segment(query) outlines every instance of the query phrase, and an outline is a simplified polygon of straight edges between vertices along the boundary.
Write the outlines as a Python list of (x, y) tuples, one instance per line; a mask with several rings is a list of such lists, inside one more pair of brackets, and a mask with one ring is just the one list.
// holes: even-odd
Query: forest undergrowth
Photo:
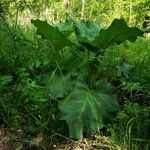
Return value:
[[(7, 150), (16, 142), (18, 147), (14, 147), (14, 149), (20, 148), (21, 149), (57, 149), (57, 144), (65, 149), (64, 145), (69, 141), (71, 149), (79, 148), (82, 149), (113, 149), (146, 150), (150, 149), (150, 91), (150, 40), (147, 34), (145, 34), (138, 28), (130, 28), (123, 19), (115, 19), (107, 29), (103, 29), (97, 24), (91, 21), (75, 20), (70, 18), (64, 22), (51, 25), (44, 21), (36, 20), (32, 20), (32, 28), (25, 32), (20, 26), (13, 27), (9, 26), (4, 20), (0, 20), (0, 116), (1, 134), (0, 144), (7, 146)], [(84, 139), (78, 141), (75, 139)]]

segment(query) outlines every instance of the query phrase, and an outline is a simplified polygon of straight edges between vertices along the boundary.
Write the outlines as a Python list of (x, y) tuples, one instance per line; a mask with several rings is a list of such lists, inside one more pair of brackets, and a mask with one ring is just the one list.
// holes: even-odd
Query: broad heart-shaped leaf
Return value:
[(51, 76), (45, 76), (41, 77), (42, 82), (43, 86), (44, 87), (46, 92), (52, 97), (50, 98), (61, 98), (68, 94), (68, 92), (72, 90), (74, 82), (72, 80), (70, 76), (71, 75), (62, 76), (64, 77), (60, 76), (54, 74)]
[(70, 46), (71, 42), (71, 41), (68, 40), (65, 35), (61, 32), (57, 26), (53, 26), (49, 24), (45, 21), (35, 20), (31, 20), (31, 22), (35, 25), (33, 26), (37, 27), (37, 34), (41, 35), (41, 37), (50, 41), (51, 41), (56, 49), (61, 49), (65, 47), (66, 46)]
[(99, 80), (94, 84), (96, 85), (96, 89), (104, 93), (108, 94), (112, 94), (113, 90), (114, 92), (114, 87), (110, 84), (108, 83), (106, 78), (103, 78)]
[(71, 20), (73, 21), (76, 28), (75, 27), (76, 34), (78, 37), (80, 42), (94, 41), (92, 40), (94, 40), (96, 36), (98, 36), (101, 29), (99, 25), (95, 24), (94, 22), (82, 20), (80, 21)]
[(92, 45), (98, 48), (102, 49), (106, 49), (110, 44), (115, 44), (113, 43), (120, 44), (125, 41), (127, 40), (131, 42), (135, 42), (135, 40), (136, 40), (138, 36), (143, 36), (144, 31), (143, 33), (139, 28), (135, 27), (129, 27), (126, 22), (122, 19), (115, 19), (110, 26), (106, 29), (104, 29), (100, 30), (99, 35), (91, 42), (89, 43)]
[(68, 18), (65, 22), (61, 22), (57, 24), (52, 25), (55, 26), (53, 27), (57, 26), (59, 30), (65, 34), (67, 36), (69, 36), (74, 30), (74, 23), (69, 19)]
[(102, 93), (97, 91), (91, 91), (83, 85), (79, 83), (72, 91), (60, 104), (59, 106), (62, 116), (62, 120), (66, 121), (69, 128), (70, 139), (71, 138), (79, 139), (83, 138), (83, 132), (99, 132), (99, 128), (100, 130), (110, 118), (112, 112), (118, 110), (118, 105), (117, 101), (115, 97), (111, 95)]

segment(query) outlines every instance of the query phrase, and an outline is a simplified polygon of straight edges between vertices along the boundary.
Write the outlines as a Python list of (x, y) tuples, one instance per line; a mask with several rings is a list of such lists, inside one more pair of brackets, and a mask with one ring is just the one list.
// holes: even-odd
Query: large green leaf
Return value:
[(104, 93), (108, 94), (112, 94), (113, 90), (114, 92), (114, 87), (109, 83), (108, 83), (106, 78), (103, 78), (99, 80), (94, 84), (96, 85), (96, 89)]
[(82, 21), (77, 21), (73, 20), (73, 21), (75, 25), (76, 29), (75, 32), (76, 30), (76, 34), (78, 37), (80, 42), (94, 41), (92, 40), (94, 40), (96, 36), (98, 36), (101, 29), (100, 26), (93, 22), (89, 21), (81, 20)]
[(56, 25), (61, 32), (62, 32), (67, 36), (71, 34), (74, 30), (74, 23), (69, 19), (68, 18), (65, 22), (61, 22), (57, 24), (52, 25), (55, 27)]
[(72, 91), (60, 104), (59, 107), (61, 111), (62, 115), (62, 119), (66, 121), (68, 125), (70, 137), (73, 138), (79, 139), (83, 137), (83, 132), (98, 132), (105, 124), (110, 118), (111, 112), (115, 111), (118, 109), (118, 105), (115, 97), (111, 95), (106, 94), (96, 91), (91, 91), (83, 85), (79, 83)]
[(41, 77), (42, 82), (46, 92), (53, 98), (61, 98), (68, 94), (68, 92), (72, 90), (73, 86), (73, 82), (74, 83), (71, 78), (70, 75), (64, 76), (59, 76), (54, 74), (51, 76), (47, 76)]
[(36, 28), (37, 26), (37, 34), (41, 35), (41, 37), (48, 40), (52, 42), (55, 48), (60, 49), (64, 48), (65, 46), (69, 46), (71, 43), (62, 32), (62, 30), (61, 32), (57, 26), (53, 26), (49, 24), (45, 21), (35, 20), (30, 21), (33, 23)]
[(127, 40), (131, 42), (135, 42), (135, 41), (137, 38), (137, 36), (143, 36), (143, 33), (139, 28), (135, 27), (129, 27), (126, 22), (122, 19), (115, 19), (110, 26), (106, 29), (104, 29), (100, 30), (100, 32), (98, 36), (91, 42), (91, 46), (92, 45), (101, 49), (106, 49), (110, 44), (114, 44), (115, 43), (119, 44)]

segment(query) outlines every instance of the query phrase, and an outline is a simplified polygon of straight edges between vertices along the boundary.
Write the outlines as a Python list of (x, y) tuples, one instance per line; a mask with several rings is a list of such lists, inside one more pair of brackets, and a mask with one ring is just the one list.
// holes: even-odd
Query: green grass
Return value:
[(126, 42), (120, 46), (114, 46), (108, 49), (105, 54), (101, 61), (101, 66), (99, 67), (100, 71), (100, 75), (107, 77), (112, 82), (119, 79), (119, 80), (129, 82), (137, 83), (147, 91), (149, 91), (150, 87), (150, 74), (149, 76), (150, 68), (150, 40), (147, 36), (145, 39), (141, 38), (140, 38), (134, 43), (130, 43)]
[(123, 105), (121, 110), (117, 115), (113, 121), (113, 123), (109, 128), (109, 130), (111, 134), (111, 138), (114, 143), (122, 145), (124, 148), (132, 150), (137, 150), (141, 149), (148, 150), (150, 147), (150, 142), (149, 138), (150, 126), (149, 127), (150, 119), (149, 120), (150, 112), (150, 107), (145, 107), (138, 105), (139, 104), (129, 102), (129, 100), (127, 101), (125, 101), (124, 105)]
[(118, 98), (122, 108), (113, 121), (112, 125), (109, 129), (111, 134), (111, 138), (114, 143), (122, 145), (124, 149), (137, 150), (144, 149), (148, 150), (150, 147), (150, 138), (148, 133), (150, 132), (149, 124), (150, 120), (149, 121), (150, 113), (150, 108), (148, 107), (150, 104), (149, 99), (150, 101), (150, 74), (149, 76), (150, 70), (150, 39), (147, 37), (146, 39), (140, 38), (133, 44), (127, 42), (119, 46), (114, 46), (108, 49), (105, 54), (101, 62), (100, 71), (100, 75), (106, 77), (113, 83), (117, 86), (116, 89), (118, 92)]
[(16, 29), (15, 29), (12, 27), (10, 27), (3, 23), (0, 23), (0, 35), (1, 33), (0, 42), (1, 47), (0, 51), (1, 55), (0, 56), (0, 65), (1, 63), (0, 70), (2, 70), (4, 72), (14, 72), (19, 67), (23, 67), (30, 68), (37, 67), (40, 65), (42, 65), (50, 63), (52, 60), (53, 62), (54, 54), (54, 53), (49, 42), (42, 40), (44, 41), (39, 40), (38, 36), (37, 38), (32, 28), (31, 30), (27, 29), (27, 31), (25, 31), (19, 27)]

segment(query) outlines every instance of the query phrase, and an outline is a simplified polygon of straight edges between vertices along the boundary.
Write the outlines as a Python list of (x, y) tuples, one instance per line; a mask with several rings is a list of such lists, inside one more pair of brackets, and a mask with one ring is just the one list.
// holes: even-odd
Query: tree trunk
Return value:
[(81, 15), (81, 19), (85, 18), (84, 17), (85, 4), (85, 0), (82, 0), (82, 4)]
[(57, 19), (57, 9), (56, 5), (55, 0), (53, 0), (53, 23), (55, 23)]
[(70, 6), (71, 2), (68, 0), (63, 0), (63, 4), (65, 11), (66, 17), (71, 16), (71, 7)]
[(132, 11), (133, 4), (132, 0), (130, 0), (130, 9), (129, 16), (130, 14), (129, 19), (129, 23), (131, 26), (132, 22), (132, 13), (133, 9)]

